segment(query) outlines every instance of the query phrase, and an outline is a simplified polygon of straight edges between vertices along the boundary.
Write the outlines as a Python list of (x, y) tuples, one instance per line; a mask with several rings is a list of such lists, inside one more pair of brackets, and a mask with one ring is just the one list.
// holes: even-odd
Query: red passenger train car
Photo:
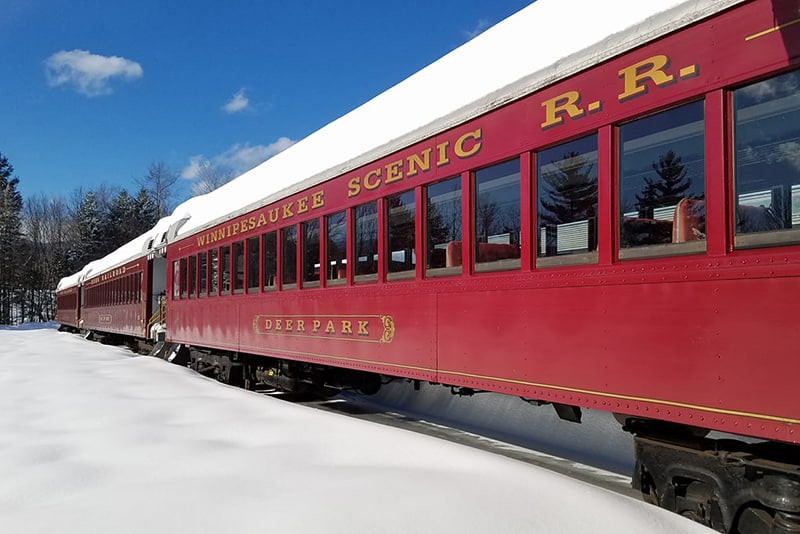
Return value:
[(77, 331), (80, 327), (80, 288), (77, 276), (64, 280), (59, 285), (56, 291), (56, 315), (55, 319), (60, 325), (61, 330)]
[(146, 269), (148, 258), (143, 256), (107, 271), (87, 278), (83, 283), (83, 302), (81, 324), (83, 329), (110, 334), (140, 338), (147, 338), (147, 323), (151, 312), (147, 297), (151, 271)]
[[(201, 224), (177, 222), (167, 248), (167, 342), (189, 346), (191, 366), (248, 386), (261, 382), (289, 390), (352, 387), (372, 392), (383, 375), (446, 384), (461, 392), (495, 391), (555, 405), (562, 418), (580, 420), (580, 407), (612, 411), (636, 437), (637, 465), (633, 483), (654, 502), (724, 532), (800, 532), (800, 398), (795, 387), (800, 368), (797, 316), (800, 281), (800, 16), (797, 1), (753, 0), (717, 4), (688, 26), (679, 20), (663, 36), (594, 61), (585, 53), (583, 66), (562, 77), (542, 71), (524, 84), (492, 94), (482, 109), (403, 146), (306, 181), (255, 204), (243, 196), (227, 215)], [(758, 443), (703, 437), (710, 430), (751, 437)]]

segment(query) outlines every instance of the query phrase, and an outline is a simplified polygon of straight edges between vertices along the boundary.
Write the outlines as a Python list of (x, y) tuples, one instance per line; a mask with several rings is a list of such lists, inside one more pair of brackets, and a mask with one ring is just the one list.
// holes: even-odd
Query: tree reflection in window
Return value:
[(355, 247), (356, 275), (358, 281), (369, 281), (377, 279), (378, 261), (378, 252), (377, 205), (375, 201), (355, 208), (355, 237), (354, 241)]
[[(800, 91), (800, 72), (794, 71), (734, 90), (735, 138), (735, 186), (736, 194), (735, 229), (737, 236), (737, 246), (750, 246), (764, 244), (787, 244), (800, 242), (798, 232), (780, 232), (780, 230), (800, 229)], [(754, 234), (745, 240), (744, 234)]]
[(432, 276), (446, 274), (457, 274), (461, 272), (461, 244), (462, 228), (461, 223), (462, 211), (461, 204), (462, 194), (460, 177), (455, 177), (427, 186), (426, 191), (426, 259), (427, 275)]
[(388, 262), (389, 279), (399, 277), (390, 275), (397, 273), (414, 273), (416, 262), (415, 239), (415, 201), (414, 190), (387, 197), (387, 221), (389, 254)]
[(262, 282), (264, 289), (274, 289), (276, 281), (275, 279), (277, 270), (277, 235), (275, 231), (262, 234), (262, 265), (263, 277)]
[(346, 279), (346, 212), (344, 211), (328, 216), (326, 221), (327, 237), (327, 245), (326, 249), (328, 270), (327, 278), (330, 285), (345, 283)]
[(475, 172), (475, 269), (480, 271), (520, 268), (520, 163), (518, 159), (508, 161)]
[(597, 251), (597, 217), (598, 201), (597, 178), (597, 135), (593, 134), (537, 153), (538, 201), (537, 222), (538, 235), (537, 257), (576, 256), (558, 263), (575, 263), (585, 261), (596, 261), (596, 253), (589, 258), (578, 258), (577, 255)]
[(296, 287), (297, 275), (297, 231), (294, 225), (281, 230), (281, 265), (282, 273), (281, 277), (282, 287), (286, 289), (293, 289)]
[(303, 231), (303, 277), (304, 287), (318, 287), (320, 270), (319, 251), (320, 246), (319, 235), (319, 220), (316, 219), (302, 223), (301, 227)]
[[(652, 247), (643, 251), (644, 255), (672, 254), (705, 250), (704, 110), (702, 101), (697, 101), (620, 126), (620, 257), (626, 257), (627, 249)], [(695, 245), (678, 248), (662, 246), (692, 241)]]

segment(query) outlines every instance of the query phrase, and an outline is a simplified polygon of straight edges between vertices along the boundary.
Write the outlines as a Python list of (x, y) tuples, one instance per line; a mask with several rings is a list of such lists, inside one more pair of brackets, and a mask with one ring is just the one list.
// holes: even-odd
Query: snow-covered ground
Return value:
[(259, 394), (228, 387), (152, 357), (135, 357), (124, 349), (104, 346), (49, 328), (0, 329), (0, 531), (4, 533), (148, 534), (281, 532), (370, 533), (448, 532), (479, 533), (699, 533), (712, 531), (657, 508), (524, 463), (412, 433), (288, 403)]

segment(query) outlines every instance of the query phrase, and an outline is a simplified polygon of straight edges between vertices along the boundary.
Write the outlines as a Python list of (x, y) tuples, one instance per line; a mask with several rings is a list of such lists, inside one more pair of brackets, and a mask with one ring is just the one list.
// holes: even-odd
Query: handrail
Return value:
[(165, 323), (166, 317), (166, 299), (162, 298), (159, 302), (159, 306), (156, 311), (148, 321), (146, 328), (146, 331), (148, 338), (152, 327), (157, 323), (161, 324)]

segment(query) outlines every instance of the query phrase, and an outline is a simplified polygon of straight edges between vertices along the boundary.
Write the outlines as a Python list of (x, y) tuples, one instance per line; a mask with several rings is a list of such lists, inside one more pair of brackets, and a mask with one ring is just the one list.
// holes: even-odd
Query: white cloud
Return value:
[(234, 113), (242, 111), (248, 108), (250, 103), (248, 98), (244, 95), (244, 87), (236, 93), (233, 96), (223, 107), (224, 110), (229, 113)]
[(188, 164), (181, 172), (181, 177), (188, 180), (196, 180), (202, 173), (203, 169), (209, 166), (231, 169), (237, 176), (249, 170), (293, 145), (297, 142), (285, 137), (281, 137), (274, 143), (267, 145), (261, 145), (237, 144), (226, 151), (210, 158), (200, 155), (193, 156)]
[(117, 56), (105, 56), (93, 54), (88, 51), (78, 49), (70, 51), (60, 51), (50, 56), (45, 62), (45, 70), (49, 85), (54, 87), (65, 85), (74, 87), (78, 92), (90, 97), (111, 94), (110, 80), (115, 77), (127, 80), (135, 80), (143, 77), (143, 69), (139, 63)]
[(486, 19), (479, 19), (479, 20), (475, 28), (471, 30), (465, 30), (462, 32), (469, 41), (490, 27), (490, 22)]

